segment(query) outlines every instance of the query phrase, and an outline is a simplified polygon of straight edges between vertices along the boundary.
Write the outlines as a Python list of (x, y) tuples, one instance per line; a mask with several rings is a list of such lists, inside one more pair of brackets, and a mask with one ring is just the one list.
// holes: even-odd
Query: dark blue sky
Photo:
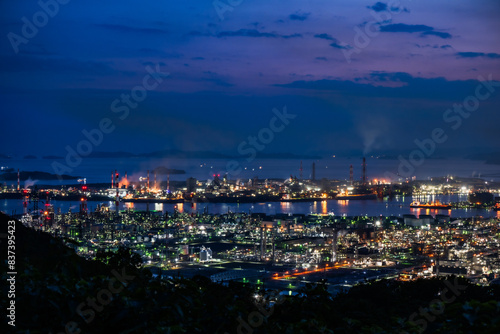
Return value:
[[(460, 125), (446, 110), (476, 94), (479, 76), (500, 81), (500, 3), (496, 0), (472, 1), (400, 1), (398, 5), (372, 1), (226, 1), (130, 1), (60, 0), (63, 4), (46, 7), (50, 15), (43, 13), (38, 1), (0, 1), (0, 85), (2, 124), (0, 153), (14, 155), (64, 155), (66, 145), (74, 147), (85, 138), (81, 131), (96, 128), (102, 119), (109, 118), (115, 127), (93, 150), (144, 152), (161, 149), (208, 150), (237, 154), (240, 143), (269, 125), (275, 108), (297, 115), (266, 147), (266, 152), (317, 153), (332, 154), (348, 151), (371, 153), (413, 149), (415, 139), (425, 139), (439, 126), (450, 138), (440, 146), (445, 149), (488, 147), (494, 149), (500, 141), (500, 87), (496, 87)], [(159, 76), (159, 84), (122, 119), (113, 110), (112, 103), (142, 84), (151, 69), (157, 68), (168, 75)]]

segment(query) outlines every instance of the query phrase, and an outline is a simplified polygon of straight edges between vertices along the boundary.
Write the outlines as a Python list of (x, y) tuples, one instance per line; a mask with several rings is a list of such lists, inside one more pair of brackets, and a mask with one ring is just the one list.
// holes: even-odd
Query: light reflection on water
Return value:
[[(212, 214), (222, 214), (230, 212), (263, 213), (271, 215), (279, 213), (290, 214), (332, 214), (338, 216), (380, 216), (402, 216), (406, 214), (413, 214), (417, 216), (421, 214), (431, 215), (442, 214), (449, 215), (453, 217), (471, 217), (479, 215), (485, 217), (500, 217), (500, 212), (484, 210), (468, 209), (441, 210), (435, 209), (414, 209), (409, 207), (410, 203), (417, 199), (410, 197), (399, 197), (392, 200), (327, 200), (312, 202), (281, 202), (259, 203), (196, 203), (192, 205), (188, 203), (167, 204), (163, 203), (120, 203), (120, 210), (136, 210), (140, 211), (151, 210), (163, 212), (173, 212), (175, 206), (179, 212), (194, 213), (202, 213), (206, 210)], [(23, 212), (23, 200), (3, 200), (0, 207), (6, 214), (19, 214)], [(467, 200), (467, 195), (434, 195), (433, 199), (446, 203), (453, 201), (463, 201)], [(70, 207), (75, 211), (79, 202), (53, 201), (55, 211), (60, 208), (62, 212), (67, 212)], [(100, 204), (104, 204), (114, 211), (115, 207), (114, 200), (102, 203), (96, 202), (88, 202), (88, 207), (91, 212)]]
[(328, 212), (328, 204), (326, 200), (324, 200), (321, 202), (322, 212), (320, 213), (324, 214), (327, 214)]

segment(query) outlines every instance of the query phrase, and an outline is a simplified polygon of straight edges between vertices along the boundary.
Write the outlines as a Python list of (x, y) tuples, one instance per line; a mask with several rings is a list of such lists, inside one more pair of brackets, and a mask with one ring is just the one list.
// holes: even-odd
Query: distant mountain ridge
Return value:
[[(55, 180), (59, 179), (66, 180), (75, 180), (81, 178), (80, 176), (72, 176), (64, 174), (62, 175), (58, 175), (50, 173), (37, 171), (21, 171), (19, 174), (20, 181), (25, 181), (29, 179), (36, 180)], [(18, 176), (17, 172), (7, 172), (0, 175), (0, 181), (13, 181), (17, 180)]]
[(466, 156), (466, 159), (473, 160), (485, 161), (486, 164), (491, 164), (500, 165), (500, 152), (493, 152), (491, 153), (481, 153), (473, 154)]
[(224, 154), (208, 151), (184, 151), (173, 149), (169, 149), (165, 150), (155, 151), (148, 153), (138, 154), (135, 156), (140, 157), (162, 158), (166, 157), (184, 159), (201, 158), (210, 159), (208, 158), (219, 159), (223, 159), (232, 158), (229, 156)]
[[(92, 158), (166, 158), (189, 159), (237, 159), (245, 157), (243, 156), (231, 155), (210, 151), (184, 151), (173, 149), (166, 149), (168, 150), (153, 151), (153, 152), (137, 154), (122, 151), (114, 152), (94, 152), (87, 157)], [(322, 159), (322, 156), (312, 155), (302, 155), (291, 153), (265, 153), (259, 152), (256, 158), (265, 159)]]
[[(399, 156), (407, 157), (412, 151), (406, 150), (379, 150), (363, 154), (363, 152), (356, 150), (343, 150), (340, 148), (335, 150), (315, 151), (304, 154), (299, 154), (287, 152), (257, 152), (256, 159), (289, 159), (318, 160), (330, 157), (347, 158), (354, 158), (369, 157), (386, 160), (398, 160)], [(84, 158), (161, 158), (194, 159), (243, 159), (248, 157), (248, 155), (239, 155), (235, 152), (224, 153), (211, 151), (185, 151), (177, 149), (166, 149), (143, 153), (133, 153), (125, 151), (95, 151)], [(463, 149), (447, 149), (436, 152), (426, 159), (464, 158), (470, 160), (477, 160), (484, 161), (488, 164), (500, 164), (500, 153), (497, 148), (487, 147), (475, 148), (468, 148), (468, 152), (475, 152), (470, 154), (465, 153)], [(56, 155), (23, 155), (19, 156), (0, 153), (0, 159), (8, 160), (13, 159), (23, 159), (27, 160), (34, 159), (55, 160), (62, 160), (66, 156)]]

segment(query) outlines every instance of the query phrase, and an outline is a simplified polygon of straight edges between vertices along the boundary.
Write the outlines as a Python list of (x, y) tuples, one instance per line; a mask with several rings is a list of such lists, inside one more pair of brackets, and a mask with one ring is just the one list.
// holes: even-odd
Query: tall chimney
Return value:
[(118, 216), (119, 212), (119, 188), (118, 175), (119, 177), (117, 170), (115, 170), (115, 176), (116, 194), (115, 203), (116, 209), (116, 213)]
[(365, 186), (367, 182), (365, 181), (367, 181), (366, 176), (366, 159), (367, 158), (363, 157), (363, 161), (362, 170), (363, 168), (362, 184)]
[(353, 184), (353, 166), (351, 163), (350, 168), (350, 183), (352, 187)]

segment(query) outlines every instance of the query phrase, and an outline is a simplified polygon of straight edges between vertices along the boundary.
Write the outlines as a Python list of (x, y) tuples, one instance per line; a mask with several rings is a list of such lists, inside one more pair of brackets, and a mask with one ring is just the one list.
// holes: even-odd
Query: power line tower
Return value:
[(39, 195), (37, 187), (35, 185), (31, 193), (30, 194), (30, 202), (34, 203), (33, 204), (33, 211), (35, 211), (37, 216), (38, 216), (39, 210), (39, 205), (38, 207), (39, 199)]
[(33, 206), (32, 211), (31, 210), (32, 221), (38, 220), (40, 216), (39, 207), (39, 195), (38, 190), (36, 185), (35, 185), (29, 195), (29, 201), (30, 205), (32, 202)]
[(119, 214), (119, 174), (116, 169), (115, 171), (114, 178), (115, 178), (116, 194), (115, 203), (117, 217)]

